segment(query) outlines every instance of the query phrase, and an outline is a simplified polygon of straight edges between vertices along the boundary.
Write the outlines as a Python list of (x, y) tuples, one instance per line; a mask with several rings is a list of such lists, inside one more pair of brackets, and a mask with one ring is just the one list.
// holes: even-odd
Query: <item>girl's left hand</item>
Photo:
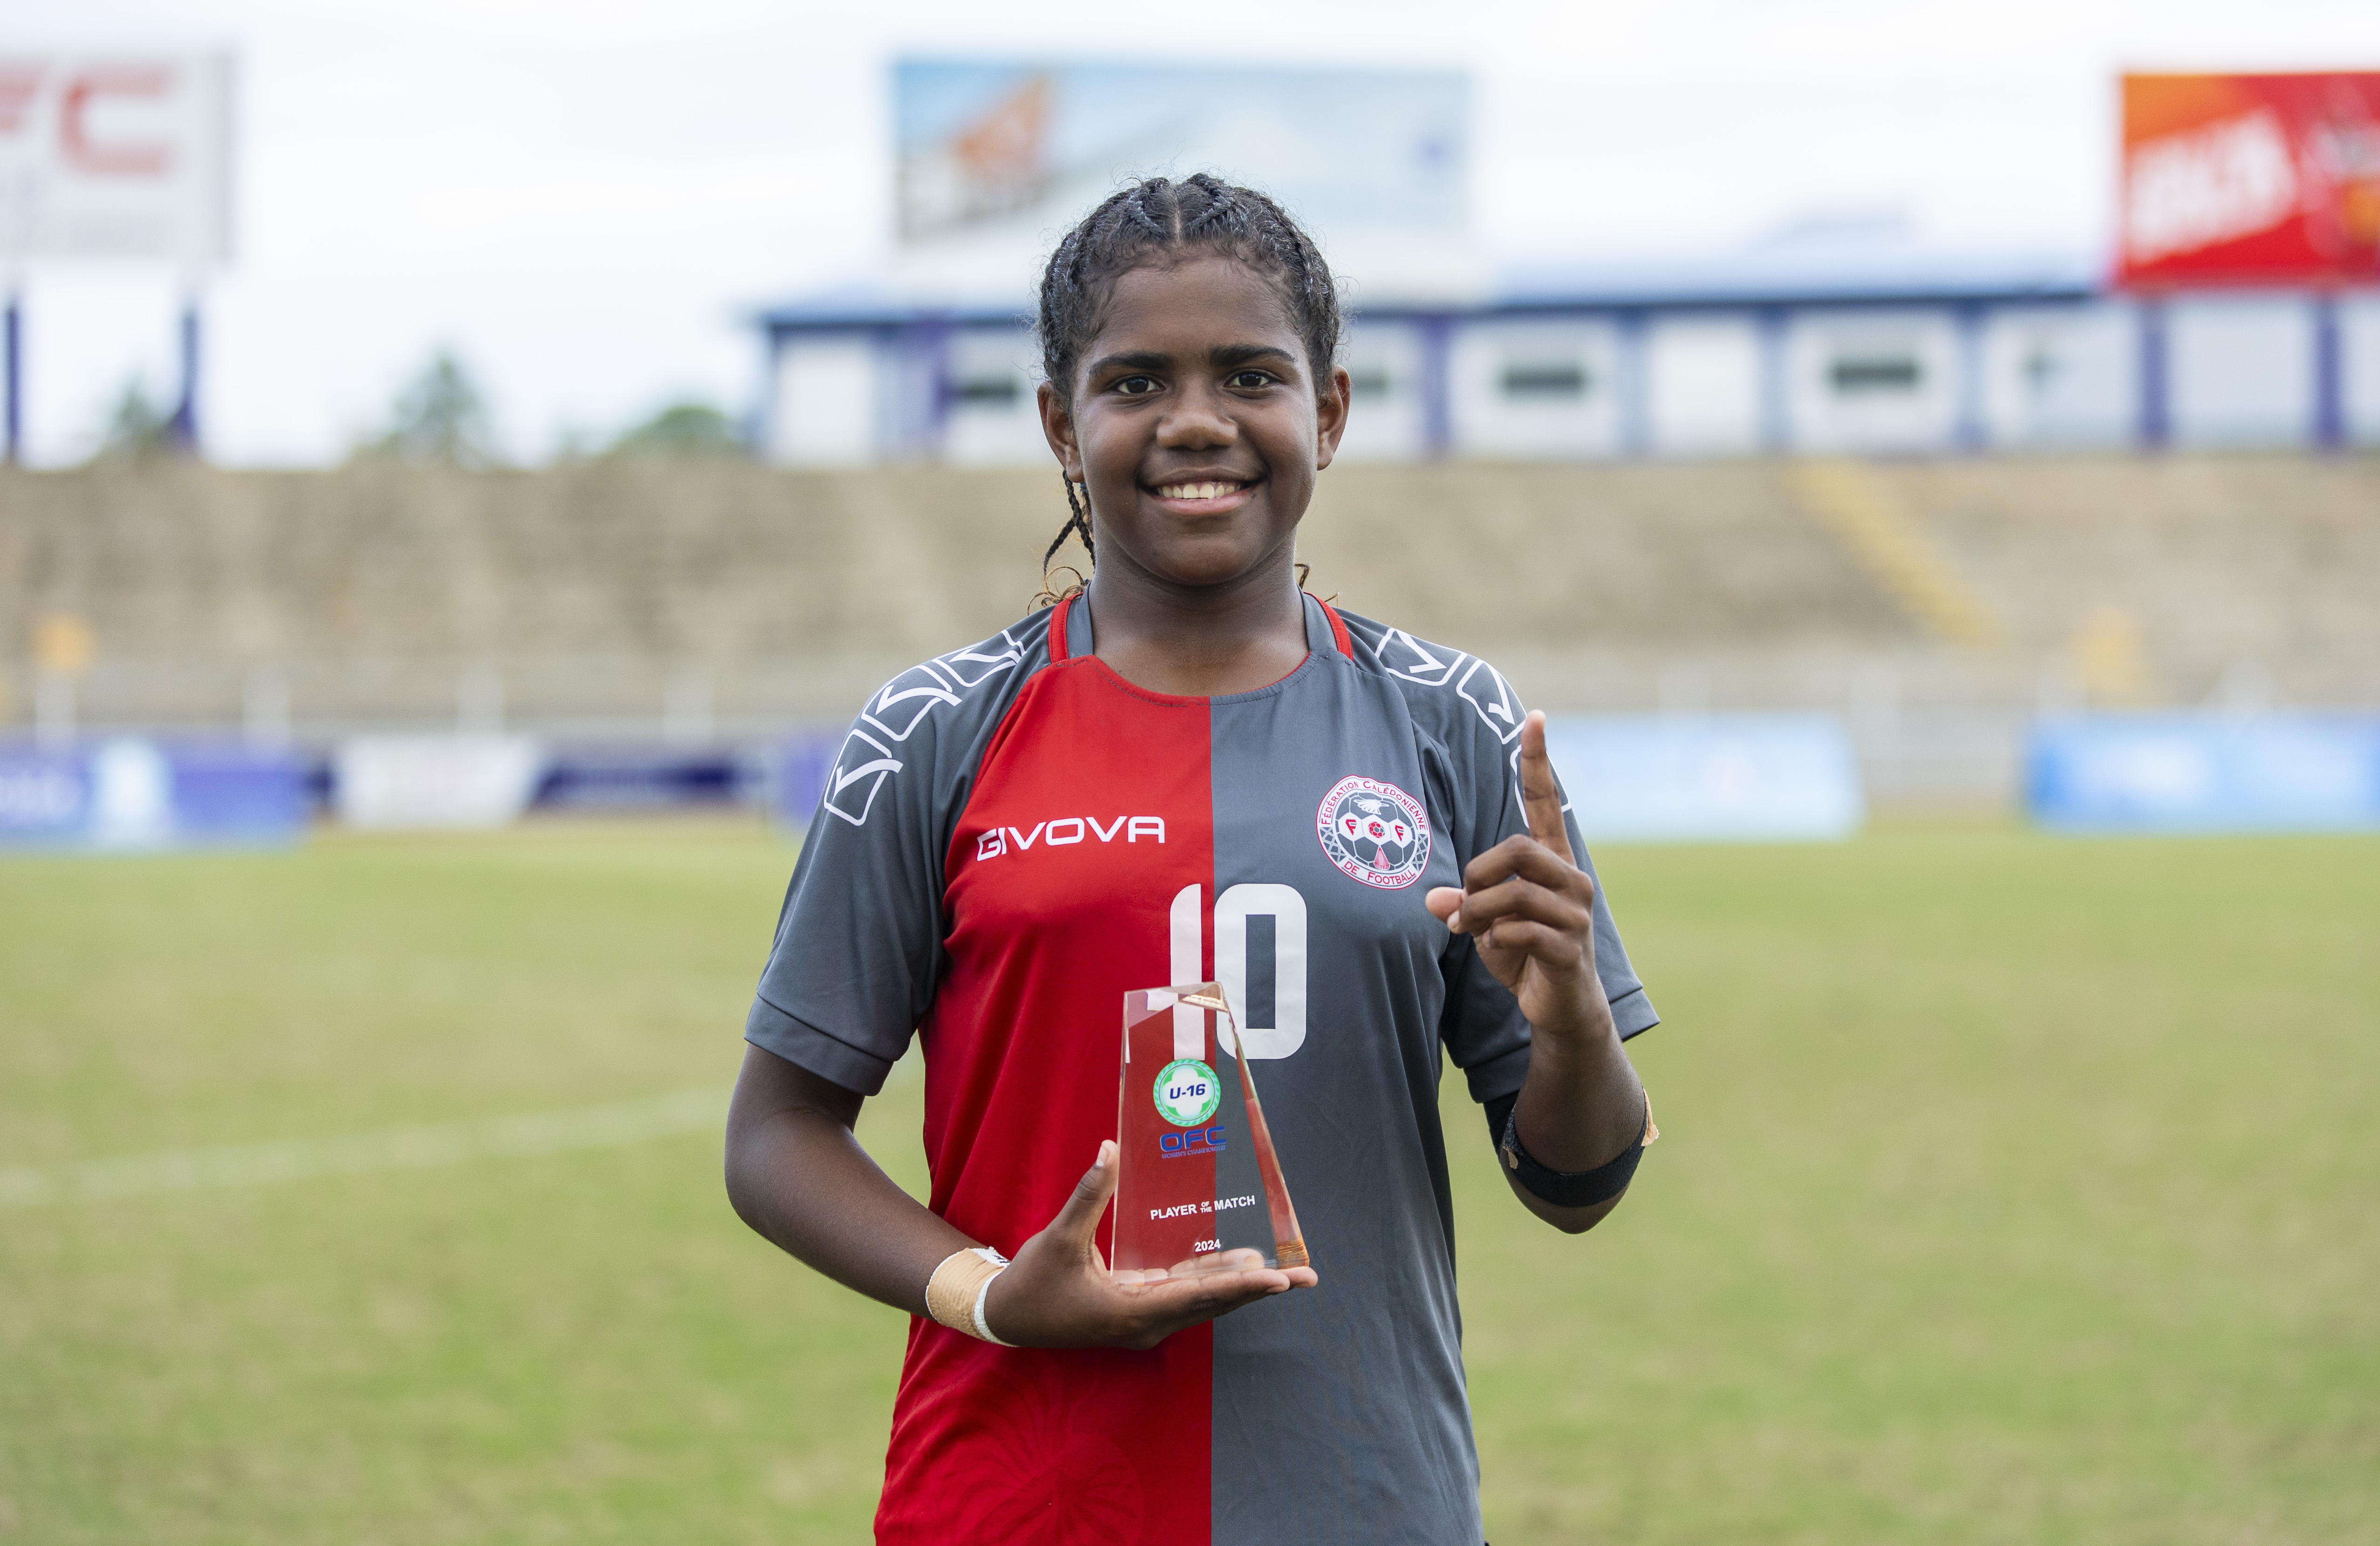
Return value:
[(1003, 1343), (1027, 1346), (1151, 1348), (1177, 1330), (1211, 1321), (1253, 1302), (1319, 1282), (1313, 1267), (1267, 1268), (1257, 1250), (1228, 1251), (1183, 1266), (1203, 1270), (1181, 1277), (1166, 1272), (1109, 1272), (1096, 1246), (1096, 1226), (1116, 1193), (1118, 1146), (1109, 1139), (1050, 1225), (1023, 1243), (1011, 1265), (994, 1277), (984, 1305), (985, 1321)]
[(1525, 1018), (1538, 1033), (1592, 1038), (1613, 1033), (1609, 1006), (1597, 971), (1593, 931), (1594, 882), (1573, 860), (1553, 771), (1545, 748), (1545, 714), (1532, 711), (1523, 724), (1519, 768), (1528, 834), (1514, 835), (1474, 858), (1465, 869), (1463, 888), (1438, 887), (1427, 893), (1424, 904), (1454, 932), (1471, 934), (1486, 967), (1517, 997)]

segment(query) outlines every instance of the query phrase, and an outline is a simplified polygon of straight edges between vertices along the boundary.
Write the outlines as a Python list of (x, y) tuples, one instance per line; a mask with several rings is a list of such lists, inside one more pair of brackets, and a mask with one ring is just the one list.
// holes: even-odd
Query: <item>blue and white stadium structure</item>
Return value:
[[(1363, 303), (1360, 273), (1343, 356), (1357, 398), (1344, 456), (1377, 460), (1480, 457), (1538, 459), (1834, 453), (1931, 454), (2139, 447), (2336, 448), (2380, 444), (2380, 289), (2117, 293), (2091, 255), (1999, 253), (1931, 247), (1895, 228), (1852, 225), (1793, 233), (1732, 255), (1655, 263), (1548, 263), (1511, 267), (1481, 295), (1459, 303)], [(1033, 405), (1038, 361), (1024, 306), (933, 306), (859, 286), (779, 307), (758, 318), (768, 349), (761, 449), (772, 462), (816, 467), (924, 463), (1034, 466), (1048, 458)]]

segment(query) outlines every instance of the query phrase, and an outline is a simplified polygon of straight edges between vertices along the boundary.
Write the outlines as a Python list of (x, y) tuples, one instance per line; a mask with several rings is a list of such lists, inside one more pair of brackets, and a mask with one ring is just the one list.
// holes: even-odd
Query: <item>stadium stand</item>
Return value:
[[(1823, 708), (1849, 715), (1880, 790), (1978, 792), (2005, 785), (2018, 725), (2034, 711), (2086, 702), (2380, 704), (2380, 458), (2171, 455), (1819, 463), (1773, 460), (1346, 466), (1327, 474), (1302, 547), (1319, 593), (1497, 662), (1532, 701), (1557, 710)], [(275, 712), (317, 737), (368, 724), (501, 721), (557, 735), (747, 736), (844, 716), (872, 685), (918, 658), (991, 633), (1026, 609), (1062, 505), (1052, 476), (999, 469), (779, 470), (747, 465), (597, 465), (531, 472), (464, 473), (376, 466), (299, 473), (235, 472), (173, 465), (0, 475), (0, 724), (25, 724), (35, 695), (29, 640), (44, 617), (81, 617), (99, 647), (75, 688), (82, 724), (225, 725)], [(1983, 621), (1965, 630), (1944, 622), (1944, 603)]]

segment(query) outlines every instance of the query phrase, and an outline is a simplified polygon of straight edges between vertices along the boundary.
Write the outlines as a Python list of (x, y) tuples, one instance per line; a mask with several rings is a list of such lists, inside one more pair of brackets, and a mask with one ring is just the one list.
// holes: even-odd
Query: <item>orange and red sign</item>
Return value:
[(2207, 285), (2380, 284), (2380, 72), (2362, 73), (2229, 75), (2127, 75), (2123, 80), (2123, 165), (2117, 281), (2134, 288)]

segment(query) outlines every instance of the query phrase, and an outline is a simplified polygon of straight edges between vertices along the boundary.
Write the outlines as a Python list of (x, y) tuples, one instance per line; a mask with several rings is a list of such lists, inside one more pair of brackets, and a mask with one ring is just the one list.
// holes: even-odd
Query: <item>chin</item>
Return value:
[(1245, 577), (1250, 566), (1244, 564), (1208, 564), (1184, 563), (1164, 566), (1157, 572), (1171, 583), (1187, 589), (1210, 589), (1229, 584)]

